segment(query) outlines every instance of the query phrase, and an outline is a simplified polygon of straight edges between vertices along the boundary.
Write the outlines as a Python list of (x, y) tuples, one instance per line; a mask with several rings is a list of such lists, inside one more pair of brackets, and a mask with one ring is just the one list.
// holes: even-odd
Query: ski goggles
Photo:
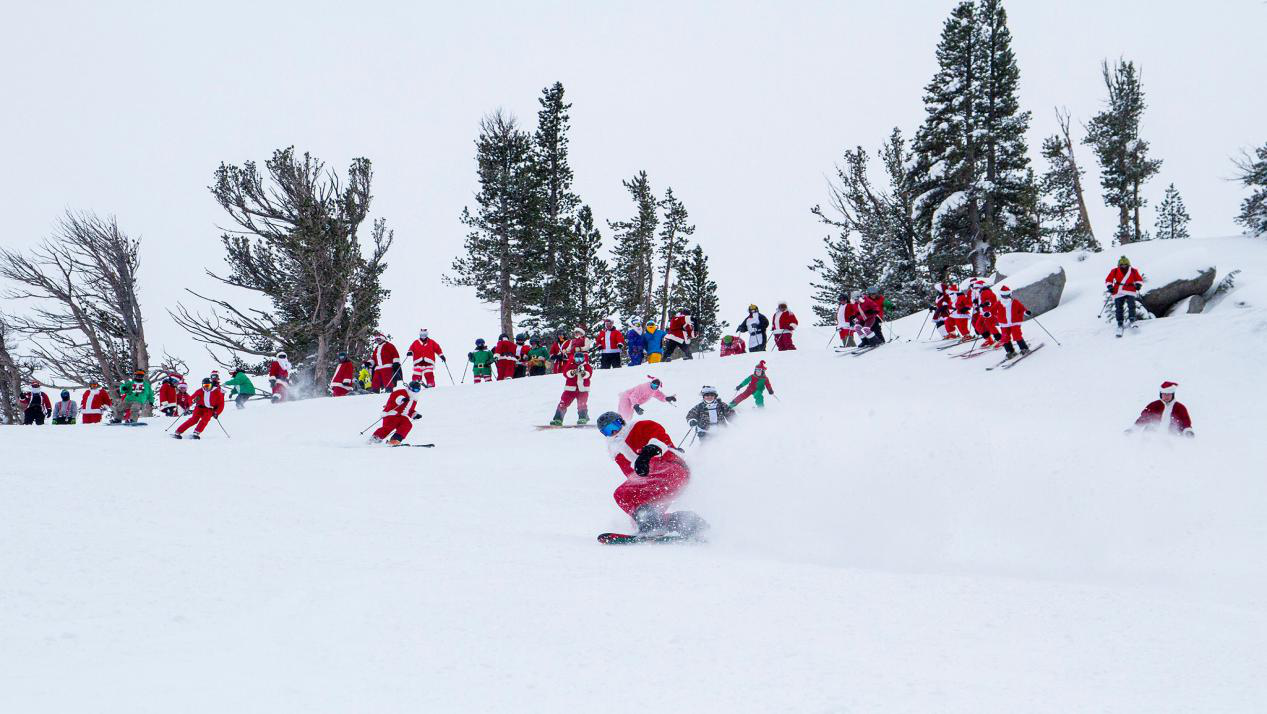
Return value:
[(600, 427), (600, 432), (605, 436), (609, 437), (619, 432), (624, 425), (623, 420), (615, 420)]

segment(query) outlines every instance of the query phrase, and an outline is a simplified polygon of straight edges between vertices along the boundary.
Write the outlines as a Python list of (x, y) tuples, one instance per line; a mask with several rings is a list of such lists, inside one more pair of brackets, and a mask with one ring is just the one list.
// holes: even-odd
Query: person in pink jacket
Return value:
[(630, 420), (635, 412), (641, 416), (644, 411), (641, 406), (653, 398), (670, 403), (676, 403), (676, 395), (665, 396), (661, 390), (661, 381), (657, 378), (648, 375), (649, 382), (640, 384), (621, 393), (619, 398), (617, 411), (626, 421)]

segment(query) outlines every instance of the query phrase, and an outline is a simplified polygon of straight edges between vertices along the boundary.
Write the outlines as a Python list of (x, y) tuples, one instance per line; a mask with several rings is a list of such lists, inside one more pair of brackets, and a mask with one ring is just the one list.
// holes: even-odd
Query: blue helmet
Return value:
[(603, 435), (609, 437), (618, 433), (625, 425), (625, 420), (618, 413), (609, 411), (600, 415), (597, 421), (597, 428)]

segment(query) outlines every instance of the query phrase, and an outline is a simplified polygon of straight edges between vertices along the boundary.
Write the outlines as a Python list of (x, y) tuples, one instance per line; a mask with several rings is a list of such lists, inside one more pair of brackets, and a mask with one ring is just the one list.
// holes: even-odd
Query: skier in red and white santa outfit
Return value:
[(935, 333), (942, 339), (953, 339), (958, 337), (951, 332), (949, 321), (953, 306), (953, 301), (950, 295), (950, 285), (945, 283), (939, 283), (936, 287), (937, 293), (928, 310), (932, 314)]
[(288, 397), (289, 375), (292, 366), (285, 351), (277, 353), (275, 360), (270, 363), (268, 372), (272, 395), (270, 400), (274, 403), (285, 401)]
[(421, 381), (425, 388), (435, 388), (435, 379), (434, 372), (437, 360), (447, 362), (447, 358), (444, 354), (442, 349), (436, 341), (430, 338), (427, 329), (420, 329), (418, 338), (412, 342), (407, 351), (406, 356), (412, 359), (412, 381)]
[(369, 441), (372, 445), (380, 443), (390, 435), (389, 444), (394, 446), (402, 443), (412, 429), (412, 421), (422, 418), (416, 411), (418, 396), (422, 389), (421, 382), (415, 380), (408, 383), (407, 387), (395, 389), (389, 396), (382, 413), (382, 424), (373, 434)]
[(599, 369), (621, 368), (621, 351), (625, 344), (625, 338), (623, 332), (614, 326), (613, 319), (604, 319), (602, 328), (597, 335), (597, 342), (600, 360)]
[(641, 384), (619, 393), (617, 413), (628, 421), (636, 412), (640, 417), (644, 412), (642, 405), (654, 398), (664, 402), (676, 403), (676, 396), (665, 396), (661, 390), (662, 383), (658, 378), (648, 375), (649, 382)]
[[(1136, 303), (1144, 278), (1138, 269), (1132, 266), (1128, 257), (1124, 255), (1119, 258), (1117, 266), (1108, 273), (1105, 283), (1108, 296), (1113, 300), (1115, 317), (1117, 325), (1116, 336), (1121, 338), (1125, 326), (1124, 319), (1129, 318), (1129, 324), (1133, 324), (1136, 320)], [(1125, 316), (1124, 307), (1129, 308)]]
[(574, 329), (572, 338), (565, 349), (565, 353), (569, 355), (574, 352), (579, 351), (589, 352), (595, 345), (587, 336), (586, 330), (582, 327), (578, 327)]
[(386, 390), (391, 391), (402, 378), (400, 357), (397, 349), (384, 334), (376, 334), (373, 339), (372, 357), (373, 369), (371, 387), (372, 391), (378, 393)]
[(354, 392), (356, 371), (355, 365), (346, 352), (340, 352), (338, 356), (338, 362), (334, 371), (329, 387), (331, 395), (337, 397), (345, 396)]
[(663, 340), (663, 354), (662, 361), (666, 362), (670, 361), (675, 349), (683, 352), (687, 360), (693, 359), (690, 344), (696, 334), (690, 310), (684, 308), (678, 310), (674, 316), (669, 320), (669, 325)]
[(98, 381), (94, 380), (89, 383), (89, 388), (81, 395), (80, 408), (83, 424), (94, 424), (102, 422), (102, 416), (112, 404), (109, 391), (101, 387)]
[(21, 394), (19, 404), (23, 412), (23, 424), (30, 424), (43, 425), (45, 420), (51, 416), (52, 403), (47, 393), (43, 391), (41, 383), (37, 380), (33, 380), (28, 391)]
[(796, 348), (793, 342), (793, 333), (799, 323), (797, 317), (789, 310), (786, 302), (779, 302), (771, 321), (773, 339), (775, 348), (779, 351), (795, 350)]
[(1014, 341), (1021, 355), (1028, 353), (1030, 349), (1024, 339), (1021, 326), (1024, 319), (1031, 314), (1019, 299), (1013, 298), (1011, 289), (1004, 284), (999, 291), (999, 297), (994, 314), (999, 332), (1002, 336), (1002, 344), (1009, 360), (1019, 355), (1013, 348)]
[(861, 317), (861, 311), (857, 303), (858, 299), (856, 293), (852, 296), (843, 292), (838, 298), (837, 319), (837, 331), (843, 347), (856, 347), (854, 338), (855, 330), (855, 324)]
[(158, 393), (158, 409), (163, 415), (173, 417), (178, 414), (176, 402), (176, 385), (180, 379), (175, 375), (170, 375), (161, 382)]
[(972, 301), (968, 291), (959, 290), (959, 286), (956, 284), (951, 286), (949, 296), (952, 301), (951, 311), (947, 321), (947, 330), (948, 334), (956, 333), (961, 340), (971, 339), (970, 323), (972, 318)]
[(1002, 336), (999, 330), (996, 313), (997, 309), (997, 298), (993, 291), (980, 279), (976, 279), (971, 283), (970, 292), (970, 297), (973, 308), (973, 327), (980, 337), (984, 338), (982, 342), (982, 348), (998, 348), (1002, 343)]
[(564, 373), (565, 379), (565, 386), (550, 425), (555, 426), (561, 426), (568, 410), (573, 401), (577, 402), (578, 414), (577, 425), (583, 425), (588, 424), (588, 399), (593, 368), (584, 352), (574, 352), (571, 357)]
[(518, 359), (518, 350), (514, 342), (510, 340), (507, 334), (502, 333), (493, 349), (495, 360), (497, 380), (500, 381), (513, 378)]
[(1166, 381), (1161, 384), (1159, 398), (1146, 406), (1136, 421), (1134, 427), (1127, 432), (1132, 431), (1136, 428), (1151, 431), (1161, 427), (1171, 434), (1193, 438), (1194, 434), (1191, 418), (1185, 405), (1176, 401), (1175, 394), (1178, 384), (1171, 381)]
[(209, 377), (202, 380), (202, 388), (192, 395), (193, 412), (190, 418), (177, 427), (173, 437), (181, 440), (185, 431), (193, 426), (194, 432), (190, 438), (199, 439), (210, 420), (217, 418), (223, 411), (225, 403), (223, 390), (214, 386), (212, 379)]
[(606, 438), (609, 452), (627, 480), (612, 493), (617, 505), (634, 520), (640, 535), (652, 536), (675, 532), (688, 537), (698, 534), (709, 527), (699, 516), (688, 511), (666, 513), (667, 509), (688, 484), (690, 476), (689, 468), (663, 426), (652, 420), (640, 420), (627, 427), (625, 419), (615, 412), (606, 412), (597, 419), (598, 430)]
[(177, 394), (176, 399), (179, 415), (186, 415), (192, 412), (192, 396), (188, 391), (188, 386), (186, 382), (182, 380), (177, 385)]

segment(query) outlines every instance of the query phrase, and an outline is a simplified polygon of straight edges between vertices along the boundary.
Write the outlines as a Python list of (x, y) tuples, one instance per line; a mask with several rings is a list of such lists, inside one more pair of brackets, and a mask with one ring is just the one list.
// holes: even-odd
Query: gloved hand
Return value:
[(649, 472), (650, 459), (663, 453), (660, 448), (654, 445), (648, 444), (640, 452), (634, 464), (635, 473), (641, 476), (646, 476)]
[(643, 415), (645, 413), (643, 409), (638, 405), (634, 405), (633, 408), (635, 412), (639, 415)]
[(1030, 310), (1026, 310), (1024, 313), (1025, 316), (1028, 317), (1032, 316), (1032, 312)]
[(689, 420), (688, 421), (688, 426), (692, 427), (696, 427), (698, 423), (696, 419), (691, 419)]
[(421, 414), (419, 414), (415, 413), (411, 418), (413, 420), (417, 420), (421, 419)]
[(1106, 286), (1106, 292), (1110, 294), (1112, 294), (1114, 290), (1113, 286), (1110, 284)]
[(473, 352), (468, 352), (468, 361), (473, 361)]
[(441, 361), (448, 363), (447, 362), (447, 358), (445, 355), (441, 354), (440, 357)]
[(675, 403), (677, 400), (676, 395), (672, 395), (665, 398), (665, 401), (671, 403)]
[(1142, 287), (1142, 283), (1136, 282), (1137, 283), (1133, 283), (1133, 286), (1136, 291), (1138, 291), (1143, 288)]

